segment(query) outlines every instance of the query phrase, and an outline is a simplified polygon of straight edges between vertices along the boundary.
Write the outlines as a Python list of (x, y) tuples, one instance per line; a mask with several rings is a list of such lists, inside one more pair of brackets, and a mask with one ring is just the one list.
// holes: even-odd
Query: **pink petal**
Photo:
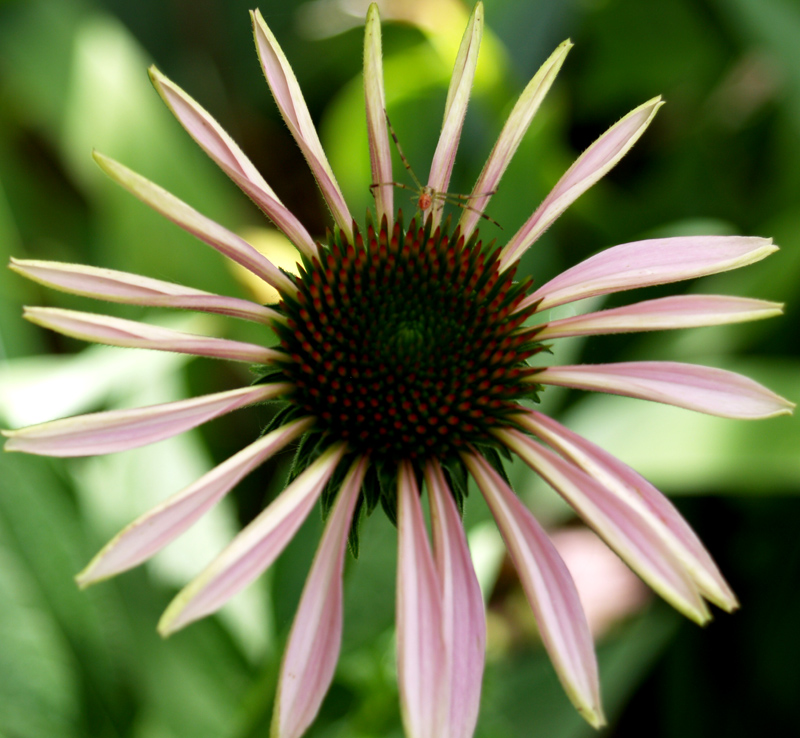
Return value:
[(464, 209), (459, 223), (462, 235), (468, 240), (493, 193), (495, 192), (502, 176), (514, 155), (534, 116), (556, 77), (573, 43), (568, 40), (561, 44), (545, 62), (530, 81), (514, 106), (492, 151), (473, 189), (469, 202), (470, 207)]
[(524, 428), (534, 433), (558, 452), (604, 486), (626, 504), (637, 510), (653, 536), (660, 538), (683, 565), (687, 575), (691, 577), (705, 597), (727, 611), (735, 610), (739, 606), (735, 596), (700, 540), (672, 503), (642, 476), (607, 452), (564, 427), (552, 419), (536, 411), (529, 411), (516, 417), (516, 421)]
[(277, 41), (262, 17), (259, 9), (251, 13), (258, 55), (269, 86), (284, 120), (307, 161), (337, 224), (351, 242), (353, 237), (352, 228), (353, 221), (325, 154), (303, 97), (300, 87), (288, 62)]
[(313, 425), (313, 419), (305, 418), (286, 425), (264, 436), (207, 473), (191, 485), (140, 517), (124, 529), (102, 549), (76, 578), (79, 585), (84, 587), (134, 567), (148, 559), (179, 536), (217, 502), (245, 476)]
[(644, 132), (663, 103), (660, 97), (656, 97), (632, 111), (607, 131), (577, 159), (530, 218), (503, 249), (500, 265), (506, 267), (518, 259), (559, 216), (570, 205), (617, 164)]
[(309, 256), (316, 255), (316, 248), (313, 240), (304, 227), (284, 205), (232, 139), (204, 109), (180, 88), (159, 72), (154, 66), (149, 71), (152, 82), (164, 101), (184, 128), (218, 166), (252, 199), (299, 250)]
[(35, 324), (81, 340), (128, 348), (143, 348), (239, 361), (264, 364), (285, 359), (285, 355), (280, 352), (253, 344), (218, 338), (199, 336), (129, 320), (65, 309), (33, 307), (25, 307), (23, 317)]
[(238, 263), (280, 291), (291, 295), (296, 291), (290, 279), (248, 243), (238, 236), (195, 210), (162, 188), (115, 161), (95, 151), (93, 155), (96, 162), (109, 177), (143, 202), (182, 228), (227, 257)]
[(753, 380), (738, 374), (720, 369), (683, 363), (653, 361), (649, 362), (626, 362), (607, 364), (563, 366), (545, 368), (530, 377), (532, 382), (605, 392), (660, 402), (723, 417), (750, 419), (762, 418), (791, 413), (794, 404), (777, 395)]
[(600, 701), (597, 663), (590, 632), (574, 583), (564, 563), (536, 519), (484, 458), (476, 454), (464, 454), (463, 459), (487, 502), (504, 540), (536, 619), (542, 639), (568, 697), (581, 715), (595, 728), (606, 724)]
[(674, 282), (727, 271), (757, 262), (777, 250), (770, 239), (730, 236), (691, 236), (639, 241), (620, 245), (607, 249), (558, 275), (526, 298), (520, 305), (520, 310), (536, 302), (539, 311), (588, 297), (643, 287)]
[(447, 720), (447, 735), (451, 738), (472, 738), (478, 718), (485, 654), (486, 624), (483, 600), (471, 558), (460, 516), (451, 492), (448, 487), (441, 468), (435, 460), (425, 466), (425, 479), (430, 501), (434, 559), (442, 589), (443, 636), (448, 656), (449, 716)]
[(273, 321), (284, 319), (276, 311), (253, 302), (236, 298), (221, 296), (172, 283), (118, 271), (82, 265), (36, 260), (20, 260), (12, 258), (9, 266), (14, 271), (40, 284), (69, 293), (126, 304), (154, 307), (182, 308), (231, 316), (268, 324)]
[[(476, 69), (479, 49), (483, 31), (483, 5), (479, 1), (475, 6), (466, 29), (458, 52), (450, 85), (448, 91), (442, 128), (432, 164), (427, 186), (435, 192), (446, 192), (450, 179)], [(435, 199), (432, 208), (433, 223), (435, 227), (440, 222), (443, 206), (443, 201)]]
[(8, 439), (4, 450), (59, 457), (74, 457), (104, 454), (127, 450), (154, 443), (174, 436), (241, 407), (288, 394), (292, 389), (292, 384), (265, 384), (169, 403), (141, 408), (103, 412), (62, 419), (31, 426), (14, 431), (1, 431)]
[(159, 623), (158, 630), (165, 637), (190, 623), (214, 612), (268, 568), (287, 545), (306, 518), (346, 450), (345, 444), (335, 444), (329, 448), (299, 476), (217, 556), (208, 567), (178, 594), (165, 611)]
[(402, 717), (406, 733), (411, 738), (440, 738), (448, 733), (445, 729), (448, 709), (443, 692), (449, 686), (442, 682), (447, 673), (447, 655), (442, 630), (442, 590), (434, 565), (419, 497), (419, 491), (411, 465), (406, 460), (400, 464), (398, 483), (398, 564), (396, 626), (397, 630), (397, 665)]
[(372, 3), (367, 12), (364, 47), (364, 79), (367, 125), (372, 179), (372, 183), (380, 185), (372, 189), (375, 198), (378, 224), (386, 217), (390, 232), (393, 224), (393, 194), (391, 153), (385, 115), (386, 105), (384, 87), (380, 17), (377, 4)]
[(537, 341), (570, 336), (591, 335), (710, 326), (756, 320), (781, 315), (783, 305), (778, 303), (746, 298), (711, 295), (679, 295), (639, 302), (626, 306), (557, 320), (547, 323), (537, 335)]
[(345, 552), (353, 513), (367, 466), (367, 457), (361, 457), (355, 461), (342, 485), (328, 521), (303, 591), (284, 655), (273, 717), (272, 738), (299, 738), (313, 721), (332, 680), (340, 651), (343, 613), (342, 608), (342, 577)]
[(595, 530), (618, 555), (657, 592), (678, 610), (694, 621), (703, 624), (711, 618), (704, 602), (683, 567), (659, 538), (650, 536), (649, 525), (638, 512), (579, 468), (534, 441), (517, 430), (498, 431), (498, 436), (569, 503), (586, 523)]

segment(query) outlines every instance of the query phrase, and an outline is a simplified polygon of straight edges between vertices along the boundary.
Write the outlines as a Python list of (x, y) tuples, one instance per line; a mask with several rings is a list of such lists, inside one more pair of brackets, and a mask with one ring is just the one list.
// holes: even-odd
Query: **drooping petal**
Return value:
[(649, 536), (650, 530), (642, 515), (579, 468), (516, 430), (497, 431), (497, 436), (561, 495), (575, 510), (635, 572), (666, 600), (682, 613), (699, 624), (703, 624), (711, 618), (707, 606), (681, 564), (660, 538)]
[[(483, 31), (483, 4), (479, 1), (475, 6), (464, 34), (457, 56), (447, 96), (441, 133), (433, 159), (427, 186), (437, 193), (446, 192), (450, 179), (476, 69), (479, 49)], [(438, 225), (441, 218), (444, 203), (439, 199), (434, 199), (431, 212), (434, 226)]]
[(747, 419), (765, 418), (790, 413), (794, 405), (751, 379), (729, 371), (715, 368), (675, 362), (644, 361), (604, 364), (549, 367), (530, 375), (530, 380), (538, 383), (604, 392), (660, 402), (723, 417)]
[(603, 134), (577, 159), (534, 213), (503, 249), (501, 257), (501, 266), (506, 267), (518, 259), (559, 216), (581, 195), (610, 171), (624, 156), (644, 132), (663, 103), (660, 97), (656, 97), (633, 110)]
[(153, 307), (165, 307), (187, 309), (220, 314), (268, 324), (273, 321), (283, 321), (282, 315), (269, 308), (243, 299), (222, 296), (172, 283), (114, 270), (82, 265), (38, 260), (21, 260), (12, 258), (9, 267), (23, 276), (45, 286), (73, 294), (119, 303)]
[(782, 314), (782, 304), (755, 299), (714, 295), (679, 295), (639, 302), (625, 306), (548, 322), (537, 334), (537, 341), (570, 336), (594, 335), (710, 326), (762, 319)]
[(396, 626), (397, 630), (397, 668), (403, 723), (408, 738), (439, 738), (448, 734), (445, 729), (448, 709), (445, 699), (447, 667), (447, 654), (442, 631), (442, 590), (435, 568), (419, 498), (419, 491), (410, 462), (405, 461), (400, 464), (398, 480), (398, 561)]
[(307, 161), (337, 225), (346, 234), (349, 241), (353, 239), (352, 226), (353, 221), (320, 142), (299, 85), (289, 64), (276, 39), (262, 17), (259, 9), (251, 13), (258, 55), (269, 86), (284, 120)]
[(132, 568), (145, 561), (179, 536), (217, 502), (245, 476), (313, 425), (313, 418), (304, 418), (288, 424), (262, 437), (204, 475), (188, 487), (143, 515), (124, 529), (102, 549), (76, 578), (79, 585), (84, 587)]
[(367, 466), (367, 458), (361, 457), (353, 463), (342, 485), (330, 514), (310, 572), (306, 582), (284, 654), (273, 716), (271, 738), (299, 738), (313, 721), (332, 680), (340, 650), (343, 614), (342, 601), (343, 596), (342, 577), (345, 553), (353, 513)]
[(514, 155), (534, 116), (556, 77), (573, 43), (568, 40), (561, 43), (540, 68), (521, 94), (509, 116), (493, 149), (473, 189), (469, 202), (469, 208), (465, 208), (459, 222), (462, 235), (468, 240), (473, 231), (491, 196), (496, 190), (501, 178)]
[(296, 291), (290, 279), (248, 243), (238, 236), (212, 220), (204, 216), (170, 193), (119, 163), (95, 151), (92, 155), (98, 164), (109, 177), (143, 202), (182, 228), (227, 257), (238, 263), (280, 291), (290, 295)]
[(732, 611), (738, 607), (737, 599), (698, 537), (670, 500), (640, 475), (615, 457), (541, 413), (531, 410), (514, 418), (521, 426), (534, 433), (563, 456), (579, 466), (591, 477), (600, 483), (641, 514), (652, 535), (660, 538), (683, 564), (687, 573), (693, 580), (705, 597), (727, 611)]
[(382, 46), (380, 16), (377, 4), (372, 3), (367, 11), (364, 47), (364, 77), (367, 129), (373, 185), (379, 185), (372, 188), (376, 203), (378, 225), (386, 216), (389, 232), (393, 225), (393, 196), (391, 152), (385, 117), (386, 107), (382, 59)]
[(239, 361), (263, 364), (281, 360), (283, 356), (280, 352), (253, 344), (225, 339), (195, 335), (124, 319), (59, 308), (25, 307), (23, 317), (35, 324), (81, 340), (128, 348), (143, 348)]
[(287, 545), (306, 518), (346, 450), (345, 444), (338, 443), (331, 446), (301, 474), (214, 559), (209, 566), (178, 594), (165, 611), (158, 625), (159, 634), (166, 636), (217, 610), (270, 566)]
[(597, 663), (590, 632), (574, 583), (562, 559), (535, 518), (487, 461), (477, 454), (464, 454), (462, 457), (486, 500), (503, 538), (535, 616), (543, 642), (567, 695), (580, 714), (594, 727), (601, 727), (605, 722), (600, 700)]
[(12, 431), (1, 431), (8, 439), (4, 450), (58, 457), (75, 457), (105, 454), (136, 448), (169, 438), (241, 407), (285, 395), (292, 391), (292, 384), (265, 384), (174, 402), (140, 408), (95, 413), (52, 421)]
[(733, 236), (691, 236), (646, 240), (619, 245), (605, 250), (558, 275), (519, 303), (519, 311), (535, 303), (539, 311), (588, 297), (685, 280), (731, 270), (757, 262), (777, 250), (770, 239)]
[(425, 467), (425, 479), (430, 501), (434, 559), (442, 590), (443, 637), (447, 652), (449, 712), (447, 718), (447, 738), (472, 738), (478, 718), (485, 653), (486, 627), (484, 604), (459, 513), (440, 466), (437, 461), (430, 461)]
[(315, 244), (309, 233), (289, 209), (285, 207), (254, 166), (219, 124), (192, 98), (152, 66), (149, 73), (156, 90), (184, 128), (209, 156), (263, 211), (300, 251), (310, 256), (316, 253)]

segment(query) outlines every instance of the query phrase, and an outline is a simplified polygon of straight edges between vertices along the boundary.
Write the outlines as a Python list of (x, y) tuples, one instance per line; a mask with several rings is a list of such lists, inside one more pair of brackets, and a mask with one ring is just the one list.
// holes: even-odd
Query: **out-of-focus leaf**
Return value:
[[(484, 685), (483, 708), (475, 738), (491, 738), (501, 735), (508, 738), (526, 738), (533, 734), (556, 738), (588, 738), (597, 734), (570, 706), (542, 648), (534, 652), (526, 649), (501, 662), (488, 665)], [(604, 710), (611, 721), (674, 635), (679, 618), (675, 613), (659, 608), (627, 624), (598, 648), (598, 655)]]
[(0, 733), (26, 738), (47, 738), (51, 736), (78, 737), (75, 726), (79, 703), (70, 650), (48, 608), (18, 558), (6, 543), (6, 535), (0, 520), (0, 645)]

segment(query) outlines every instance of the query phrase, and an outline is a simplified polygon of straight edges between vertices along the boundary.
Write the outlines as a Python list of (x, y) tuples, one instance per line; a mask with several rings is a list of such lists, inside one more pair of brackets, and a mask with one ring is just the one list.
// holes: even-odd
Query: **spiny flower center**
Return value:
[(293, 401), (318, 419), (319, 427), (333, 438), (347, 440), (353, 449), (387, 459), (448, 456), (469, 443), (487, 443), (492, 429), (517, 408), (516, 401), (532, 392), (522, 381), (526, 359), (540, 349), (520, 327), (527, 314), (514, 312), (529, 285), (513, 281), (514, 270), (499, 271), (497, 250), (483, 247), (476, 234), (466, 244), (457, 230), (449, 237), (447, 225), (432, 232), (430, 222), (418, 227), (413, 220), (406, 232), (399, 218), (390, 235), (384, 223), (379, 233), (369, 224), (366, 242), (357, 228), (351, 244), (339, 231), (318, 247), (318, 256), (305, 260), (296, 283), (298, 291), (295, 297), (284, 297), (280, 307), (287, 318), (287, 326), (278, 328), (282, 348), (290, 358), (282, 371), (296, 388)]

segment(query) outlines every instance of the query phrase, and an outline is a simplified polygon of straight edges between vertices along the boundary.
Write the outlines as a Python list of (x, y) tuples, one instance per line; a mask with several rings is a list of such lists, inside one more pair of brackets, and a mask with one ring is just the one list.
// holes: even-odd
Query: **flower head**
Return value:
[[(557, 320), (547, 319), (545, 310), (584, 298), (692, 278), (751, 264), (776, 250), (767, 239), (707, 236), (644, 240), (609, 248), (534, 289), (531, 279), (514, 279), (519, 258), (569, 205), (616, 164), (647, 128), (662, 103), (657, 97), (626, 115), (584, 152), (520, 229), (501, 247), (483, 244), (476, 227), (511, 158), (571, 47), (562, 43), (522, 92), (455, 225), (443, 216), (444, 201), (475, 71), (483, 26), (483, 7), (476, 4), (457, 56), (430, 175), (410, 221), (395, 212), (377, 6), (368, 11), (364, 55), (365, 96), (375, 211), (359, 224), (348, 210), (287, 59), (258, 11), (252, 15), (258, 56), (280, 111), (317, 181), (335, 224), (325, 240), (316, 241), (284, 205), (239, 148), (201, 106), (154, 68), (150, 76), (157, 90), (187, 132), (297, 247), (302, 260), (296, 277), (277, 268), (246, 241), (126, 167), (97, 152), (94, 157), (105, 173), (141, 200), (278, 290), (280, 302), (268, 306), (103, 268), (13, 259), (11, 269), (46, 285), (77, 294), (129, 304), (199, 310), (251, 320), (276, 333), (278, 345), (265, 346), (181, 333), (127, 320), (63, 309), (27, 308), (25, 317), (42, 326), (89, 341), (249, 362), (257, 375), (250, 387), (156, 406), (83, 415), (5, 433), (7, 450), (56, 456), (81, 456), (115, 452), (156, 442), (246, 405), (278, 400), (283, 406), (259, 439), (121, 531), (77, 577), (81, 587), (136, 566), (178, 536), (250, 472), (289, 443), (299, 445), (287, 488), (170, 604), (158, 628), (165, 635), (215, 611), (274, 562), (320, 498), (327, 522), (286, 648), (273, 723), (273, 736), (300, 736), (312, 722), (333, 676), (341, 641), (343, 561), (348, 543), (356, 550), (359, 519), (381, 506), (398, 527), (397, 628), (398, 671), (404, 724), (410, 736), (471, 736), (476, 725), (484, 657), (484, 609), (459, 515), (471, 476), (494, 516), (538, 622), (544, 644), (571, 701), (592, 725), (603, 724), (598, 675), (590, 633), (570, 574), (544, 531), (508, 485), (501, 457), (516, 454), (549, 483), (631, 568), (680, 611), (701, 624), (709, 618), (706, 599), (729, 611), (738, 606), (735, 597), (697, 537), (667, 499), (629, 467), (530, 406), (549, 384), (626, 395), (732, 418), (763, 418), (791, 411), (791, 404), (751, 380), (722, 370), (671, 362), (631, 362), (601, 365), (545, 366), (538, 358), (550, 341), (564, 337), (712, 325), (776, 316), (782, 306), (758, 300), (712, 295), (666, 297)], [(425, 526), (420, 500), (424, 489), (430, 506), (432, 542)]]

